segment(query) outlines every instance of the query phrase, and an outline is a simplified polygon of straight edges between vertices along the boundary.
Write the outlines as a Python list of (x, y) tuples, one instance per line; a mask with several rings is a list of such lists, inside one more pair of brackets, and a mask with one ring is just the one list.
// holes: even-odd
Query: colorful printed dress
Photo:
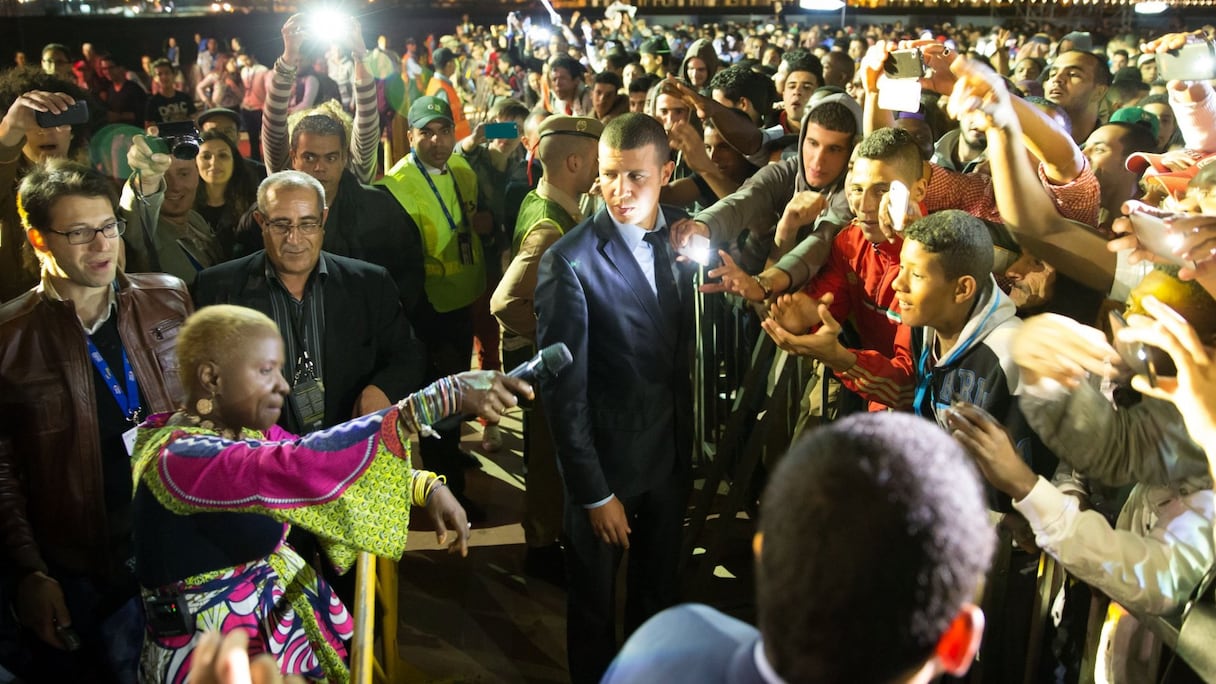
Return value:
[[(247, 430), (242, 441), (229, 441), (206, 429), (166, 424), (171, 414), (152, 415), (140, 428), (133, 454), (137, 505), (142, 500), (146, 512), (135, 532), (137, 575), (141, 575), (140, 559), (160, 559), (169, 568), (180, 558), (216, 542), (213, 535), (192, 535), (188, 523), (228, 516), (251, 524), (233, 525), (226, 531), (239, 538), (244, 527), (263, 527), (256, 557), (248, 562), (213, 568), (144, 590), (145, 597), (157, 589), (180, 589), (198, 630), (191, 636), (157, 638), (149, 631), (142, 650), (141, 681), (181, 683), (187, 681), (194, 645), (204, 630), (247, 630), (251, 653), (271, 652), (284, 673), (342, 682), (350, 679), (345, 660), (354, 625), (350, 612), (284, 539), (289, 524), (297, 524), (317, 534), (329, 558), (341, 571), (352, 567), (359, 551), (397, 559), (405, 549), (411, 503), (411, 467), (407, 439), (398, 425), (398, 410), (394, 407), (298, 439), (275, 425), (265, 435)], [(282, 528), (269, 538), (264, 534), (266, 525)]]

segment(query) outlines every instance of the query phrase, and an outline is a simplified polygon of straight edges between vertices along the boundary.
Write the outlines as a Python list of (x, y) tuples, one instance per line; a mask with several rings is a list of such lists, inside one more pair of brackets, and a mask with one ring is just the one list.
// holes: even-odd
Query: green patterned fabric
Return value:
[[(181, 515), (219, 511), (257, 513), (304, 528), (317, 535), (331, 561), (342, 573), (353, 566), (360, 550), (396, 560), (404, 552), (408, 534), (412, 472), (408, 439), (399, 428), (396, 408), (390, 409), (372, 426), (366, 417), (330, 430), (363, 428), (368, 434), (364, 440), (343, 439), (344, 447), (327, 449), (329, 429), (296, 441), (265, 441), (267, 436), (247, 430), (239, 443), (210, 440), (186, 445), (181, 439), (193, 436), (217, 436), (214, 431), (196, 427), (160, 425), (140, 428), (133, 453), (135, 486), (142, 480), (164, 508)], [(239, 497), (224, 487), (250, 492), (255, 485), (241, 480), (248, 477), (279, 483), (279, 489), (293, 478), (307, 482), (309, 491), (339, 489), (342, 483), (347, 483), (341, 494), (320, 502), (302, 501), (298, 506), (266, 505), (259, 496)], [(340, 472), (343, 477), (318, 483), (306, 464), (324, 459), (328, 473)], [(374, 457), (367, 463), (368, 450), (374, 450)], [(333, 459), (345, 459), (335, 469)], [(247, 459), (258, 459), (252, 466)]]

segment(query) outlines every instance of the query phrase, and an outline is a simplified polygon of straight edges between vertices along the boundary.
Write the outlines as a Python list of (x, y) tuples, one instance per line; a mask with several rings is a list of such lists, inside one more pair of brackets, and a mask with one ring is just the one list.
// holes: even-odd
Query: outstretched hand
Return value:
[(1155, 386), (1141, 374), (1133, 378), (1133, 387), (1144, 394), (1174, 403), (1182, 415), (1187, 428), (1194, 440), (1208, 450), (1209, 460), (1216, 459), (1216, 395), (1216, 363), (1192, 326), (1178, 313), (1152, 296), (1141, 299), (1142, 306), (1152, 317), (1133, 315), (1129, 320), (1130, 326), (1117, 333), (1121, 342), (1138, 342), (1156, 347), (1166, 352), (1174, 362), (1177, 369), (1176, 377), (1157, 377)]
[(1037, 483), (1038, 477), (1021, 458), (1003, 425), (981, 407), (966, 403), (953, 405), (946, 413), (946, 423), (953, 437), (971, 454), (984, 477), (996, 489), (1016, 500), (1024, 499)]
[(523, 396), (529, 399), (534, 399), (534, 390), (528, 383), (520, 379), (513, 378), (499, 371), (468, 371), (452, 376), (458, 393), (458, 414), (474, 414), (492, 424), (497, 423), (508, 408), (518, 405), (518, 397)]
[(779, 326), (792, 333), (799, 335), (810, 332), (811, 328), (820, 323), (819, 308), (819, 302), (802, 291), (778, 296), (770, 306), (769, 315)]
[(1101, 331), (1057, 314), (1042, 314), (1027, 319), (1015, 335), (1011, 349), (1014, 362), (1019, 366), (1024, 381), (1033, 385), (1041, 377), (1050, 378), (1068, 387), (1077, 387), (1087, 374), (1109, 377), (1114, 374), (1114, 365), (1122, 362)]
[(764, 291), (760, 284), (753, 277), (738, 266), (729, 253), (723, 250), (719, 250), (719, 255), (722, 261), (722, 265), (707, 272), (707, 276), (711, 278), (717, 278), (720, 282), (703, 284), (699, 287), (699, 291), (705, 293), (731, 293), (753, 302), (759, 302), (764, 300)]
[(817, 313), (821, 324), (814, 332), (799, 334), (787, 329), (772, 317), (765, 319), (761, 324), (766, 333), (772, 338), (779, 348), (792, 354), (814, 358), (835, 369), (842, 369), (851, 366), (855, 357), (837, 341), (843, 326), (831, 315), (829, 307), (833, 301), (833, 294), (827, 293), (817, 302)]
[[(454, 495), (445, 485), (433, 490), (426, 505), (428, 515), (435, 527), (438, 544), (447, 544), (450, 553), (459, 553), (461, 557), (467, 557), (470, 534), (470, 525), (465, 511)], [(454, 537), (449, 543), (449, 531)]]

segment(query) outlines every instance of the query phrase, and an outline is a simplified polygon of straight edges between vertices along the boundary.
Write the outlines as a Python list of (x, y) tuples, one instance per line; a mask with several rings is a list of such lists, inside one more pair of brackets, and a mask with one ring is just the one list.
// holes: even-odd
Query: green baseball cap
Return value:
[(1124, 107), (1114, 112), (1109, 119), (1109, 123), (1123, 123), (1135, 125), (1137, 124), (1149, 127), (1155, 139), (1159, 134), (1160, 128), (1160, 123), (1159, 118), (1155, 114), (1140, 107)]
[(436, 120), (444, 120), (451, 124), (453, 119), (449, 104), (441, 98), (434, 96), (425, 96), (419, 98), (412, 103), (409, 109), (407, 119), (410, 128), (421, 128)]

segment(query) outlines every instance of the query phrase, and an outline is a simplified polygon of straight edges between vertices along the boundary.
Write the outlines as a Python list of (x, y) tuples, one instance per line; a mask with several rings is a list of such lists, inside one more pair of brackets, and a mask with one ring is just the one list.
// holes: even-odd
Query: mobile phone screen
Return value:
[(519, 137), (519, 132), (517, 124), (512, 121), (507, 122), (486, 123), (485, 130), (485, 136), (487, 140), (498, 139), (515, 139)]

